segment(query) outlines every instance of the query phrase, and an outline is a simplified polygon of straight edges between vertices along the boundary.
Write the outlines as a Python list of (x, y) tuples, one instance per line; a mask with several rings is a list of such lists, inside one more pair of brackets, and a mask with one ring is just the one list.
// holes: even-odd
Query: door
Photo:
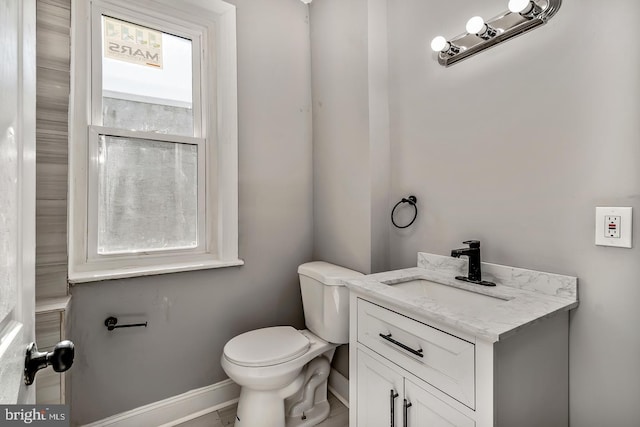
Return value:
[(474, 421), (425, 390), (408, 379), (405, 379), (404, 388), (406, 401), (402, 405), (409, 405), (406, 409), (403, 407), (403, 412), (406, 412), (406, 427), (421, 427), (425, 426), (434, 427), (475, 427)]
[(35, 0), (0, 0), (0, 404), (30, 403), (35, 402), (35, 386), (25, 386), (23, 375), (26, 347), (34, 340), (35, 302), (35, 90), (36, 67), (35, 46)]
[(403, 395), (403, 377), (358, 348), (357, 353), (357, 426), (376, 427), (401, 427), (401, 416)]

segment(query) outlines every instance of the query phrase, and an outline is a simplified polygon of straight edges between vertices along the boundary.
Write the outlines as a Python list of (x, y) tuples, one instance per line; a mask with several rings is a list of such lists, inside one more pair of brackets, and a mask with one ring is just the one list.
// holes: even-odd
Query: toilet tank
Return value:
[(341, 279), (355, 278), (363, 275), (362, 273), (322, 261), (301, 264), (298, 269), (306, 327), (312, 332), (321, 338), (329, 342), (339, 344), (349, 343), (349, 293), (347, 288), (341, 284)]

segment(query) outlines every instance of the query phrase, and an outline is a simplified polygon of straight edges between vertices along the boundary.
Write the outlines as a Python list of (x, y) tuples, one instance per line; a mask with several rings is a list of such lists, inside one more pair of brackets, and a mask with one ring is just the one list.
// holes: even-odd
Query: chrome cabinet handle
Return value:
[(404, 399), (403, 410), (403, 427), (407, 427), (408, 425), (408, 408), (412, 406), (412, 403), (408, 402), (408, 400), (406, 399)]
[(392, 388), (390, 391), (390, 427), (395, 427), (395, 400), (399, 395)]
[(379, 336), (395, 345), (400, 347), (405, 350), (415, 355), (420, 357), (424, 357), (422, 348), (416, 350), (392, 338), (392, 334), (390, 333), (386, 335), (379, 332)]

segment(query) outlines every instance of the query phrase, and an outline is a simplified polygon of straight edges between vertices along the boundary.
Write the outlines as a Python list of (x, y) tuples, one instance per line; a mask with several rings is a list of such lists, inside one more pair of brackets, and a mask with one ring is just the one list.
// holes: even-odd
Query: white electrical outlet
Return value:
[(604, 226), (605, 228), (604, 233), (605, 237), (610, 238), (621, 238), (620, 231), (621, 216), (605, 215), (605, 222)]
[(596, 245), (632, 248), (632, 207), (596, 207), (595, 242)]

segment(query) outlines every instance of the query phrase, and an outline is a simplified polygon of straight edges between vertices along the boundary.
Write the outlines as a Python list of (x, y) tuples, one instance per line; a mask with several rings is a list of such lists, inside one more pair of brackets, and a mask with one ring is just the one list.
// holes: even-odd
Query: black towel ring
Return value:
[[(415, 221), (417, 217), (418, 213), (417, 202), (417, 198), (412, 195), (407, 198), (402, 198), (402, 200), (397, 203), (393, 208), (391, 214), (391, 220), (393, 225), (398, 228), (406, 228), (412, 225)], [(395, 209), (403, 203), (409, 203), (414, 208), (415, 212), (413, 218), (407, 225), (401, 226), (397, 224), (394, 219)]]

